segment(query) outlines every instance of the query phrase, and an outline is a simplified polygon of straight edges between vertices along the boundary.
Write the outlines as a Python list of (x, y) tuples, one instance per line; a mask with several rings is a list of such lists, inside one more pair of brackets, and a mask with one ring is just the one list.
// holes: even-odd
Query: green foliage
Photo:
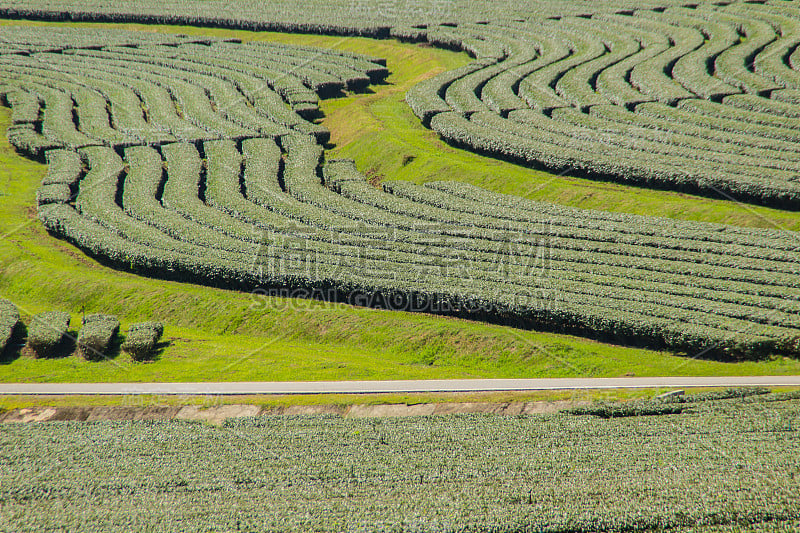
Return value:
[[(770, 403), (704, 402), (681, 415), (602, 419), (566, 415), (528, 416), (471, 415), (366, 419), (331, 416), (278, 416), (227, 420), (222, 427), (182, 421), (140, 421), (7, 424), (0, 433), (0, 494), (4, 524), (15, 531), (44, 530), (55, 521), (65, 530), (102, 531), (132, 522), (140, 529), (328, 531), (569, 531), (790, 531), (800, 518), (800, 503), (797, 499), (797, 400)], [(69, 464), (69, 470), (46, 468), (53, 464)]]
[(568, 414), (577, 415), (590, 415), (605, 419), (613, 418), (651, 416), (680, 414), (684, 411), (685, 407), (681, 405), (665, 404), (661, 402), (647, 401), (632, 401), (634, 402), (616, 403), (601, 403), (586, 407), (579, 407), (570, 409), (566, 411)]
[[(291, 136), (280, 141), (288, 152), (280, 184), (277, 175), (256, 177), (266, 164), (240, 154), (232, 142), (206, 142), (205, 202), (190, 192), (200, 190), (203, 177), (196, 147), (184, 143), (163, 146), (168, 176), (163, 185), (162, 206), (154, 199), (162, 183), (159, 153), (145, 146), (127, 149), (128, 175), (122, 197), (125, 212), (115, 202), (122, 163), (110, 149), (85, 149), (89, 167), (76, 200), (79, 218), (53, 203), (41, 212), (47, 225), (95, 253), (139, 272), (162, 276), (188, 276), (205, 282), (244, 286), (296, 286), (310, 291), (332, 285), (359, 304), (386, 306), (386, 294), (401, 293), (395, 305), (402, 309), (440, 309), (444, 312), (487, 312), (560, 330), (590, 331), (631, 343), (643, 339), (677, 349), (717, 356), (758, 358), (777, 350), (794, 353), (796, 340), (793, 303), (784, 300), (794, 278), (788, 268), (794, 248), (777, 234), (588, 212), (532, 203), (447, 184), (423, 188), (400, 182), (386, 182), (384, 193), (369, 187), (350, 162), (333, 163), (324, 170), (326, 188), (316, 174), (322, 150), (309, 136)], [(537, 291), (545, 291), (557, 279), (554, 308), (543, 307)], [(423, 223), (435, 224), (442, 243), (432, 249)], [(391, 243), (370, 227), (377, 221), (395, 229)], [(86, 225), (92, 219), (124, 231), (125, 240), (110, 234), (100, 226)], [(749, 320), (760, 324), (758, 333), (729, 335), (731, 329), (741, 330)], [(594, 249), (594, 271), (586, 272), (582, 249)], [(245, 192), (270, 211), (244, 201), (238, 180), (241, 173)], [(680, 282), (689, 273), (696, 278), (697, 289), (685, 289)], [(768, 301), (772, 310), (769, 322), (759, 317), (758, 309)], [(275, 241), (259, 242), (258, 227), (271, 232)], [(508, 293), (494, 290), (501, 283), (512, 283), (519, 289)], [(288, 253), (299, 256), (296, 265), (281, 261)], [(673, 265), (677, 259), (693, 265), (691, 270)], [(460, 275), (447, 269), (458, 258)], [(640, 276), (630, 271), (632, 264), (644, 269)], [(359, 249), (367, 243), (371, 247), (365, 257)]]
[(13, 337), (21, 316), (16, 306), (11, 302), (4, 299), (0, 299), (0, 356), (9, 346), (9, 344)]
[(762, 387), (749, 387), (747, 388), (729, 388), (722, 391), (717, 391), (681, 397), (677, 397), (674, 401), (685, 402), (709, 401), (731, 399), (744, 398), (769, 394), (769, 389)]
[(78, 153), (70, 150), (49, 150), (46, 152), (47, 158), (47, 173), (42, 181), (42, 186), (55, 185), (65, 185), (71, 189), (77, 189), (77, 185), (82, 173), (83, 164)]
[[(19, 47), (27, 36), (31, 54), (0, 54), (4, 69), (16, 87), (5, 88), (6, 102), (14, 108), (16, 129), (9, 138), (22, 151), (38, 157), (44, 154), (48, 143), (73, 149), (102, 144), (118, 148), (141, 144), (156, 146), (178, 140), (194, 142), (216, 138), (238, 139), (257, 136), (282, 136), (291, 130), (313, 135), (322, 143), (329, 139), (327, 130), (300, 117), (291, 106), (316, 106), (319, 94), (337, 93), (343, 89), (362, 90), (371, 82), (380, 82), (389, 72), (379, 59), (348, 53), (323, 52), (307, 47), (299, 49), (274, 44), (230, 42), (223, 40), (182, 36), (149, 37), (133, 43), (131, 32), (106, 31), (84, 36), (78, 28), (50, 35), (34, 28), (14, 27), (9, 38)], [(45, 111), (40, 115), (40, 99)]]
[[(20, 157), (2, 142), (0, 183), (4, 183), (0, 224), (11, 235), (0, 245), (4, 276), (0, 277), (4, 294), (34, 312), (57, 308), (72, 309), (75, 322), (83, 305), (118, 316), (128, 324), (160, 316), (170, 316), (170, 334), (178, 338), (166, 346), (157, 365), (136, 365), (127, 357), (94, 364), (71, 358), (40, 361), (23, 357), (4, 367), (3, 380), (44, 382), (197, 381), (218, 379), (222, 367), (230, 380), (422, 379), (488, 377), (619, 376), (628, 372), (643, 375), (757, 375), (798, 373), (798, 361), (779, 357), (757, 362), (722, 363), (708, 360), (687, 360), (672, 353), (603, 344), (575, 337), (426, 315), (399, 313), (227, 291), (134, 276), (100, 266), (66, 244), (51, 238), (35, 224), (11, 233), (29, 213), (37, 182), (45, 173), (46, 167)], [(420, 183), (433, 180), (461, 180), (501, 192), (570, 205), (760, 227), (769, 220), (794, 229), (797, 216), (764, 208), (741, 209), (735, 204), (575, 179), (553, 180), (551, 175), (461, 151), (450, 150), (424, 129), (403, 102), (402, 92), (427, 72), (460, 66), (467, 60), (461, 54), (386, 41), (293, 34), (274, 34), (172, 26), (151, 29), (187, 34), (259, 39), (376, 53), (389, 57), (393, 74), (388, 84), (374, 87), (376, 94), (323, 101), (330, 128), (337, 133), (337, 151), (358, 160), (358, 167)], [(263, 174), (272, 173), (277, 190), (280, 152), (272, 139), (256, 139), (251, 157), (272, 144), (273, 149), (252, 162), (251, 172), (264, 163)], [(417, 354), (430, 344), (443, 345), (433, 366), (419, 365)], [(247, 353), (270, 342), (255, 355), (231, 365), (230, 353)], [(399, 153), (416, 155), (412, 163), (401, 168)], [(1, 124), (8, 125), (10, 112), (0, 109)], [(272, 197), (272, 205), (284, 205), (285, 194)]]
[(27, 345), (35, 357), (39, 358), (44, 357), (50, 357), (57, 354), (59, 349), (63, 348), (66, 334), (69, 328), (71, 318), (68, 312), (51, 311), (37, 314), (33, 317), (28, 327), (27, 340)]
[(429, 125), (432, 117), (440, 113), (450, 111), (450, 106), (444, 99), (445, 90), (453, 82), (465, 76), (475, 72), (486, 66), (487, 62), (478, 62), (446, 72), (415, 85), (406, 95), (406, 102), (425, 125)]
[(689, 409), (694, 405), (703, 402), (709, 402), (756, 397), (756, 401), (784, 401), (794, 399), (797, 395), (793, 393), (762, 398), (770, 394), (770, 390), (762, 387), (746, 387), (744, 388), (730, 388), (720, 391), (715, 391), (685, 395), (672, 395), (657, 399), (622, 402), (599, 402), (589, 406), (571, 408), (564, 411), (569, 414), (576, 415), (591, 415), (606, 419), (611, 418), (666, 415), (680, 414)]
[(11, 119), (14, 125), (27, 124), (34, 124), (40, 120), (40, 104), (38, 98), (32, 93), (22, 90), (10, 91), (5, 96), (5, 100), (8, 105), (13, 110)]
[[(328, 94), (347, 88), (356, 89), (389, 73), (379, 61), (322, 53), (308, 66), (313, 51), (215, 40), (105, 47), (77, 46), (58, 54), (31, 52), (54, 72), (46, 84), (37, 81), (28, 55), (7, 60), (43, 97), (42, 134), (68, 147), (81, 148), (89, 166), (71, 212), (65, 189), (43, 190), (41, 216), (48, 228), (112, 265), (151, 275), (237, 288), (258, 286), (332, 290), (331, 300), (363, 295), (355, 303), (384, 307), (396, 296), (402, 302), (420, 297), (423, 308), (610, 339), (724, 357), (763, 357), (776, 352), (796, 354), (795, 248), (787, 234), (759, 232), (719, 238), (720, 228), (598, 217), (575, 211), (554, 215), (555, 223), (537, 215), (548, 206), (503, 210), (484, 210), (473, 201), (400, 183), (386, 183), (385, 192), (371, 190), (352, 170), (318, 170), (324, 131), (296, 117), (287, 87), (278, 80), (294, 70), (294, 88)], [(752, 154), (726, 144), (713, 126), (694, 128), (689, 116), (674, 135), (663, 135), (652, 122), (632, 129), (637, 112), (620, 99), (606, 116), (600, 116), (607, 98), (594, 91), (601, 72), (634, 55), (648, 34), (665, 34), (676, 44), (661, 54), (643, 54), (631, 62), (631, 90), (680, 106), (684, 111), (697, 101), (708, 116), (721, 107), (731, 115), (724, 119), (746, 128), (740, 111), (756, 109), (765, 126), (792, 116), (788, 104), (749, 94), (709, 103), (723, 94), (702, 85), (714, 77), (679, 67), (680, 83), (670, 67), (702, 64), (733, 43), (737, 15), (722, 5), (695, 9), (618, 14), (610, 27), (598, 29), (580, 17), (532, 21), (530, 27), (511, 21), (439, 21), (425, 26), (428, 44), (467, 50), (479, 60), (459, 71), (447, 73), (408, 97), (416, 111), (446, 139), (475, 150), (555, 170), (578, 170), (586, 176), (698, 192), (723, 191), (745, 199), (792, 205), (798, 167), (777, 143)], [(107, 99), (114, 124), (146, 145), (127, 151), (124, 163), (112, 149), (122, 141), (80, 125), (81, 103), (77, 106), (78, 124), (66, 122), (64, 93), (84, 102), (87, 116), (98, 116), (98, 93)], [(167, 86), (178, 118), (224, 141), (215, 144), (202, 137), (182, 137), (178, 128), (164, 136), (140, 110), (155, 86)], [(260, 136), (280, 144), (286, 163), (269, 161), (267, 193), (248, 187), (248, 158), (234, 143)], [(526, 98), (536, 111), (494, 101), (483, 110), (483, 91), (494, 79), (511, 71), (504, 79), (512, 93)], [(526, 272), (521, 258), (531, 257), (543, 235), (552, 254), (552, 276), (546, 280)], [(553, 281), (563, 308), (545, 308), (523, 297), (549, 287)], [(97, 94), (74, 90), (64, 74), (86, 64), (87, 82)], [(301, 258), (293, 270), (283, 266), (255, 274), (253, 257), (266, 264), (297, 255)], [(502, 250), (511, 231), (522, 253), (505, 258)], [(349, 33), (354, 27), (308, 25), (313, 31)], [(400, 237), (390, 244), (369, 234), (388, 229)], [(757, 147), (758, 131), (743, 133), (742, 144)], [(389, 30), (365, 25), (359, 31), (379, 37)], [(260, 229), (274, 234), (268, 246), (260, 246)], [(465, 272), (447, 271), (447, 265), (461, 261)], [(81, 134), (109, 147), (92, 147)], [(631, 22), (632, 35), (624, 34), (622, 21)], [(430, 246), (431, 235), (447, 242)], [(259, 86), (270, 96), (258, 99)]]
[(112, 355), (111, 351), (116, 340), (120, 325), (118, 319), (113, 316), (101, 314), (94, 314), (85, 316), (77, 340), (77, 345), (78, 355), (88, 361), (100, 361), (106, 359)]
[[(351, 165), (333, 165), (320, 176), (324, 131), (308, 125), (274, 98), (271, 104), (255, 97), (287, 64), (297, 67), (298, 80), (320, 93), (362, 83), (356, 67), (376, 78), (387, 71), (368, 59), (322, 54), (316, 70), (304, 65), (311, 52), (276, 46), (216, 40), (211, 43), (75, 49), (40, 59), (53, 65), (54, 82), (65, 90), (74, 90), (62, 75), (83, 61), (97, 72), (107, 64), (113, 77), (124, 64), (132, 66), (135, 80), (158, 85), (161, 78), (176, 77), (171, 93), (188, 121), (229, 140), (186, 143), (168, 142), (182, 135), (163, 134), (143, 122), (137, 93), (115, 80), (92, 75), (92, 82), (108, 100), (115, 124), (147, 145), (127, 147), (124, 162), (115, 150), (121, 138), (100, 135), (107, 147), (83, 145), (74, 122), (47, 129), (46, 110), (42, 133), (80, 151), (86, 169), (56, 153), (52, 175), (39, 193), (40, 216), (47, 228), (113, 265), (149, 275), (236, 288), (290, 288), (359, 305), (452, 314), (585, 334), (628, 344), (645, 344), (716, 357), (759, 358), (775, 352), (797, 352), (795, 304), (781, 300), (793, 285), (793, 246), (774, 234), (751, 232), (731, 238), (714, 228), (615, 217), (582, 213), (541, 205), (487, 210), (475, 200), (398, 182), (386, 183), (382, 193), (369, 187)], [(658, 183), (674, 180), (674, 170), (637, 157), (641, 146), (670, 158), (686, 146), (703, 144), (676, 135), (677, 149), (662, 139), (627, 140), (628, 130), (599, 117), (555, 108), (549, 117), (530, 110), (513, 110), (507, 119), (485, 110), (469, 88), (501, 73), (498, 56), (486, 47), (480, 61), (437, 79), (407, 97), (422, 108), (451, 103), (461, 111), (433, 114), (432, 128), (470, 148), (559, 169), (580, 166), (591, 147), (582, 136), (602, 127), (620, 150), (612, 155), (594, 154), (593, 166), (603, 159), (609, 176), (632, 164), (649, 180)], [(263, 164), (239, 150), (233, 140), (245, 138), (243, 150), (259, 135), (278, 141), (286, 162), (254, 182), (253, 164)], [(603, 51), (583, 33), (586, 25), (573, 20), (566, 31), (580, 51), (546, 75), (572, 72), (578, 58), (594, 61)], [(728, 156), (732, 161), (718, 164), (714, 186), (724, 187), (723, 173), (741, 165), (744, 159)], [(784, 159), (772, 164), (776, 178), (800, 168)], [(506, 39), (507, 50), (532, 58), (532, 50)], [(92, 108), (97, 97), (80, 89), (74, 98)], [(607, 35), (620, 59), (630, 45)], [(576, 80), (563, 76), (562, 95), (586, 88), (564, 89)], [(252, 65), (263, 52), (273, 59), (265, 66)], [(274, 122), (260, 120), (256, 110), (278, 115)], [(30, 78), (39, 67), (14, 66)], [(528, 139), (530, 126), (537, 126), (537, 138)], [(644, 271), (631, 281), (631, 266)], [(68, 104), (57, 97), (56, 113)], [(531, 258), (544, 261), (531, 270)], [(45, 94), (67, 94), (47, 87)], [(774, 316), (763, 316), (767, 302)], [(759, 331), (744, 334), (754, 322)], [(588, 263), (604, 266), (587, 272)], [(432, 235), (442, 242), (431, 247)], [(652, 131), (643, 127), (642, 139)]]
[(33, 124), (22, 124), (9, 127), (6, 134), (10, 143), (18, 149), (21, 153), (34, 158), (41, 158), (46, 152), (61, 146), (58, 144), (47, 140), (41, 134), (37, 133)]
[(68, 203), (72, 198), (72, 192), (68, 185), (61, 184), (54, 184), (50, 185), (44, 185), (37, 190), (36, 197), (36, 202), (39, 206), (52, 203)]
[(129, 328), (121, 349), (125, 352), (130, 354), (132, 359), (136, 361), (143, 361), (153, 357), (155, 348), (163, 333), (163, 324), (156, 322), (148, 322), (142, 323), (132, 324)]

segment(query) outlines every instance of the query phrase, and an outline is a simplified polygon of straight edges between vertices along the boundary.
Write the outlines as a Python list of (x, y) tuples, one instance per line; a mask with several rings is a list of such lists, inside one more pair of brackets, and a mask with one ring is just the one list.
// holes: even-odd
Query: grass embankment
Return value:
[[(4, 138), (0, 142), (0, 294), (18, 304), (25, 318), (36, 312), (59, 309), (73, 313), (73, 326), (79, 323), (81, 310), (119, 315), (125, 330), (129, 323), (153, 319), (165, 322), (167, 346), (155, 364), (135, 364), (123, 355), (101, 363), (88, 363), (73, 357), (45, 361), (13, 356), (0, 364), (0, 382), (51, 382), (417, 379), (433, 378), (610, 376), (786, 374), (800, 372), (800, 362), (783, 358), (763, 362), (729, 363), (698, 361), (663, 352), (619, 347), (569, 336), (527, 331), (448, 318), (381, 311), (310, 301), (279, 299), (143, 278), (103, 267), (73, 247), (49, 236), (37, 221), (34, 204), (35, 191), (46, 167), (17, 155)], [(406, 89), (418, 80), (469, 61), (465, 55), (425, 47), (365, 39), (225, 31), (202, 28), (121, 25), (125, 28), (265, 39), (289, 43), (333, 47), (385, 57), (393, 73), (384, 85), (374, 87), (374, 93), (325, 102), (326, 121), (336, 145), (329, 157), (354, 157), (362, 170), (390, 178), (415, 179), (461, 179), (497, 190), (576, 205), (669, 215), (683, 206), (683, 218), (732, 221), (744, 225), (764, 225), (768, 219), (790, 227), (800, 227), (800, 216), (671, 194), (562, 178), (454, 150), (440, 142), (414, 118), (401, 99)], [(0, 107), (0, 132), (9, 126), (9, 110)]]

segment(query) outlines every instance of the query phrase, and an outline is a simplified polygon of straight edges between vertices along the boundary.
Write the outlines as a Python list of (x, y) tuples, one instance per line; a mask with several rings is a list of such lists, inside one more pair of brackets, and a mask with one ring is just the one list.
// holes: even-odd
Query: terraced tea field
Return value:
[[(385, 179), (376, 189), (352, 161), (327, 158), (324, 150), (331, 134), (317, 122), (320, 98), (367, 91), (390, 74), (385, 59), (316, 48), (187, 35), (10, 26), (3, 29), (1, 94), (13, 111), (9, 139), (21, 152), (48, 162), (48, 172), (37, 195), (39, 217), (51, 234), (69, 241), (104, 264), (147, 276), (242, 290), (299, 295), (368, 307), (445, 314), (717, 358), (756, 359), (800, 352), (798, 240), (794, 232), (694, 222), (574, 208), (509, 196), (450, 180), (416, 184)], [(227, 17), (224, 10), (188, 16), (186, 3), (97, 6), (75, 12), (68, 3), (28, 2), (25, 7), (0, 3), (4, 16), (83, 20), (206, 23), (218, 26), (387, 37), (466, 51), (475, 61), (415, 85), (405, 98), (422, 123), (456, 146), (544, 169), (580, 176), (796, 209), (796, 139), (798, 9), (778, 0), (761, 4), (735, 2), (686, 6), (667, 2), (634, 6), (597, 3), (591, 9), (567, 2), (512, 8), (497, 16), (472, 8), (432, 11), (433, 20), (407, 12), (344, 8), (325, 25), (315, 23), (337, 8), (317, 6), (309, 20), (301, 19), (302, 7)]]
[(795, 161), (798, 75), (790, 55), (796, 46), (797, 10), (780, 2), (761, 7), (737, 2), (724, 6), (672, 7), (662, 10), (639, 9), (635, 11), (489, 25), (487, 31), (468, 23), (452, 31), (457, 35), (491, 35), (492, 46), (473, 50), (480, 61), (417, 86), (407, 97), (418, 116), (446, 138), (459, 145), (554, 170), (575, 170), (588, 176), (777, 205), (797, 210)]
[[(14, 124), (8, 135), (18, 148), (36, 157), (46, 153), (51, 168), (39, 193), (40, 216), (49, 230), (111, 264), (145, 274), (239, 288), (286, 288), (362, 305), (457, 314), (691, 352), (742, 357), (797, 352), (796, 237), (790, 233), (686, 223), (570, 209), (512, 198), (453, 183), (432, 183), (422, 188), (403, 182), (388, 182), (376, 191), (349, 161), (322, 161), (322, 146), (329, 133), (307, 119), (316, 113), (318, 95), (362, 89), (389, 74), (382, 60), (273, 45), (158, 37), (139, 42), (134, 34), (97, 34), (65, 29), (58, 35), (31, 27), (10, 31), (4, 60)], [(478, 61), (414, 87), (407, 98), (420, 118), (450, 140), (464, 145), (479, 117), (496, 122), (489, 144), (504, 144), (505, 131), (540, 142), (545, 131), (555, 130), (588, 148), (590, 175), (632, 178), (631, 168), (599, 172), (599, 149), (586, 141), (610, 124), (581, 136), (560, 125), (551, 127), (538, 123), (565, 114), (617, 113), (618, 136), (657, 134), (658, 141), (632, 140), (647, 157), (648, 172), (660, 166), (652, 144), (674, 146), (656, 123), (631, 129), (639, 104), (717, 103), (735, 115), (737, 107), (695, 88), (694, 96), (669, 96), (634, 85), (640, 97), (605, 102), (602, 95), (625, 91), (584, 88), (591, 98), (584, 102), (567, 90), (581, 71), (599, 80), (625, 59), (632, 80), (642, 57), (679, 56), (677, 47), (656, 46), (648, 52), (618, 40), (593, 54), (574, 43), (555, 53), (529, 35), (509, 33), (481, 47), (467, 37), (478, 29), (467, 24), (460, 30), (444, 26)], [(552, 21), (551, 42), (568, 43), (588, 18)], [(617, 14), (644, 26), (654, 17), (663, 25), (685, 29), (677, 9), (649, 15)], [(732, 30), (739, 22), (723, 8), (693, 13)], [(545, 165), (568, 144), (556, 141), (527, 162)], [(764, 137), (740, 120), (740, 141), (763, 147)], [(680, 123), (667, 122), (687, 140), (713, 134), (711, 127), (689, 133)], [(547, 106), (524, 92), (543, 83), (551, 92)], [(695, 166), (693, 177), (708, 167), (695, 148), (682, 147)], [(518, 91), (500, 108), (491, 91), (502, 87)], [(751, 175), (763, 188), (775, 185), (763, 166)], [(759, 88), (755, 97), (762, 108), (773, 89)], [(753, 96), (753, 89), (741, 83), (732, 95)], [(759, 41), (785, 45), (774, 31)], [(742, 37), (724, 49), (741, 54)], [(583, 169), (575, 158), (557, 168)], [(747, 14), (766, 31), (755, 7)], [(731, 153), (712, 150), (716, 157), (731, 161)], [(612, 157), (619, 163), (626, 152), (614, 149)], [(725, 142), (714, 146), (740, 150), (741, 146)], [(729, 183), (746, 183), (740, 175)]]

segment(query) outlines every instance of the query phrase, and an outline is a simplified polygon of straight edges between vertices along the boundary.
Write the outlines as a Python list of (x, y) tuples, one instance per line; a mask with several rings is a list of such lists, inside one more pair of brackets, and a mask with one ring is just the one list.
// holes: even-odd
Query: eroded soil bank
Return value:
[(377, 405), (351, 405), (347, 406), (323, 405), (279, 407), (264, 407), (253, 405), (226, 405), (211, 407), (185, 406), (161, 406), (139, 407), (111, 406), (63, 407), (34, 407), (14, 409), (0, 414), (0, 423), (14, 423), (60, 421), (143, 420), (166, 420), (170, 419), (202, 421), (220, 425), (225, 419), (272, 415), (308, 415), (331, 414), (354, 418), (424, 416), (475, 413), (481, 413), (511, 416), (515, 415), (553, 413), (565, 408), (588, 404), (590, 402), (562, 400), (556, 401), (494, 403), (490, 402), (399, 404)]

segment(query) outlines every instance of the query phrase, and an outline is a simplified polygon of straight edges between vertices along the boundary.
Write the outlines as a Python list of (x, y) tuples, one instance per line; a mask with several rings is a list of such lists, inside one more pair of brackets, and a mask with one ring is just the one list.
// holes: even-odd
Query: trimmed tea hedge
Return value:
[[(653, 111), (644, 105), (655, 100), (664, 104), (672, 124), (658, 130), (709, 139), (722, 129), (753, 137), (752, 147), (767, 136), (797, 143), (798, 104), (788, 91), (800, 87), (796, 71), (788, 67), (800, 28), (793, 10), (781, 5), (707, 3), (689, 6), (667, 1), (623, 6), (598, 1), (589, 6), (562, 0), (557, 8), (504, 6), (503, 13), (524, 9), (526, 17), (498, 17), (470, 6), (420, 19), (410, 13), (396, 19), (397, 27), (376, 25), (368, 10), (349, 16), (321, 9), (325, 23), (300, 22), (280, 17), (285, 22), (265, 21), (262, 13), (236, 17), (191, 14), (186, 23), (213, 23), (224, 26), (380, 36), (396, 35), (438, 46), (468, 51), (477, 61), (423, 82), (408, 92), (407, 101), (426, 126), (436, 115), (455, 111), (465, 116), (490, 111), (503, 120), (513, 111), (526, 128), (500, 120), (497, 129), (534, 140), (542, 127), (560, 128), (564, 125), (549, 121), (551, 110), (575, 107), (586, 113), (594, 106), (616, 106), (633, 116)], [(389, 75), (384, 60), (352, 54), (267, 43), (251, 43), (187, 37), (147, 37), (134, 44), (131, 31), (87, 36), (76, 29), (50, 34), (34, 28), (14, 28), (0, 59), (41, 74), (3, 88), (6, 102), (14, 107), (15, 127), (8, 136), (20, 150), (40, 158), (51, 145), (75, 148), (98, 144), (129, 146), (131, 137), (145, 144), (286, 135), (289, 131), (315, 135), (321, 143), (328, 139), (326, 130), (305, 120), (318, 114), (317, 94), (333, 94), (344, 88), (358, 90)], [(684, 141), (678, 151), (651, 132), (633, 131), (614, 137), (611, 143), (620, 163), (611, 165), (600, 156), (608, 133), (602, 123), (583, 118), (580, 131), (563, 132), (556, 144), (590, 141), (585, 149), (565, 152), (560, 170), (571, 168), (588, 178), (610, 179), (765, 204), (781, 208), (800, 209), (794, 170), (775, 174), (770, 157), (759, 157), (744, 165), (736, 160), (742, 149), (722, 139), (717, 143)], [(490, 142), (468, 143), (440, 131), (447, 139), (502, 158), (518, 151), (515, 161), (554, 169), (548, 143), (532, 154), (524, 143), (507, 138), (501, 149)], [(146, 5), (129, 14), (104, 6), (71, 15), (90, 20), (160, 20)], [(48, 0), (40, 0), (27, 9), (7, 8), (6, 15), (52, 17)], [(170, 4), (165, 20), (182, 21), (181, 9)], [(108, 102), (115, 131), (103, 119), (102, 98)], [(530, 107), (542, 116), (537, 120), (520, 120), (519, 109), (530, 119)], [(68, 118), (74, 104), (78, 130)], [(65, 76), (77, 71), (84, 76), (70, 82)], [(59, 13), (70, 12), (69, 2), (59, 4)], [(629, 151), (631, 145), (648, 154), (647, 158)], [(729, 165), (709, 168), (708, 160)], [(149, 110), (144, 122), (139, 108)]]
[(231, 140), (204, 143), (205, 166), (194, 144), (163, 145), (166, 173), (159, 152), (147, 146), (126, 149), (126, 167), (112, 150), (94, 147), (82, 150), (89, 168), (81, 182), (73, 215), (68, 204), (42, 206), (42, 217), (50, 229), (98, 256), (141, 273), (235, 287), (291, 287), (373, 306), (373, 295), (394, 295), (397, 308), (459, 313), (552, 329), (731, 357), (760, 357), (772, 351), (796, 352), (799, 309), (795, 262), (799, 246), (783, 232), (749, 230), (561, 208), (547, 204), (514, 204), (513, 197), (481, 197), (479, 190), (422, 187), (400, 182), (386, 182), (384, 192), (370, 187), (351, 161), (330, 162), (319, 175), (321, 149), (310, 136), (281, 137), (285, 157), (272, 139), (251, 139), (242, 143), (242, 153)]
[(11, 302), (4, 299), (0, 299), (0, 356), (9, 348), (9, 344), (13, 337), (21, 316), (16, 306)]
[(131, 355), (131, 358), (136, 361), (143, 361), (152, 358), (156, 345), (163, 334), (163, 324), (156, 322), (135, 323), (130, 326), (124, 341), (121, 347), (122, 350)]
[(95, 314), (84, 317), (81, 329), (78, 336), (77, 343), (77, 354), (88, 361), (98, 361), (106, 359), (111, 355), (110, 350), (112, 349), (119, 331), (120, 324), (117, 318), (113, 316), (100, 314)]
[(70, 324), (71, 318), (69, 313), (56, 311), (37, 314), (33, 317), (28, 327), (27, 346), (33, 355), (38, 358), (45, 357), (50, 357), (57, 354), (59, 349), (63, 346), (68, 329)]

